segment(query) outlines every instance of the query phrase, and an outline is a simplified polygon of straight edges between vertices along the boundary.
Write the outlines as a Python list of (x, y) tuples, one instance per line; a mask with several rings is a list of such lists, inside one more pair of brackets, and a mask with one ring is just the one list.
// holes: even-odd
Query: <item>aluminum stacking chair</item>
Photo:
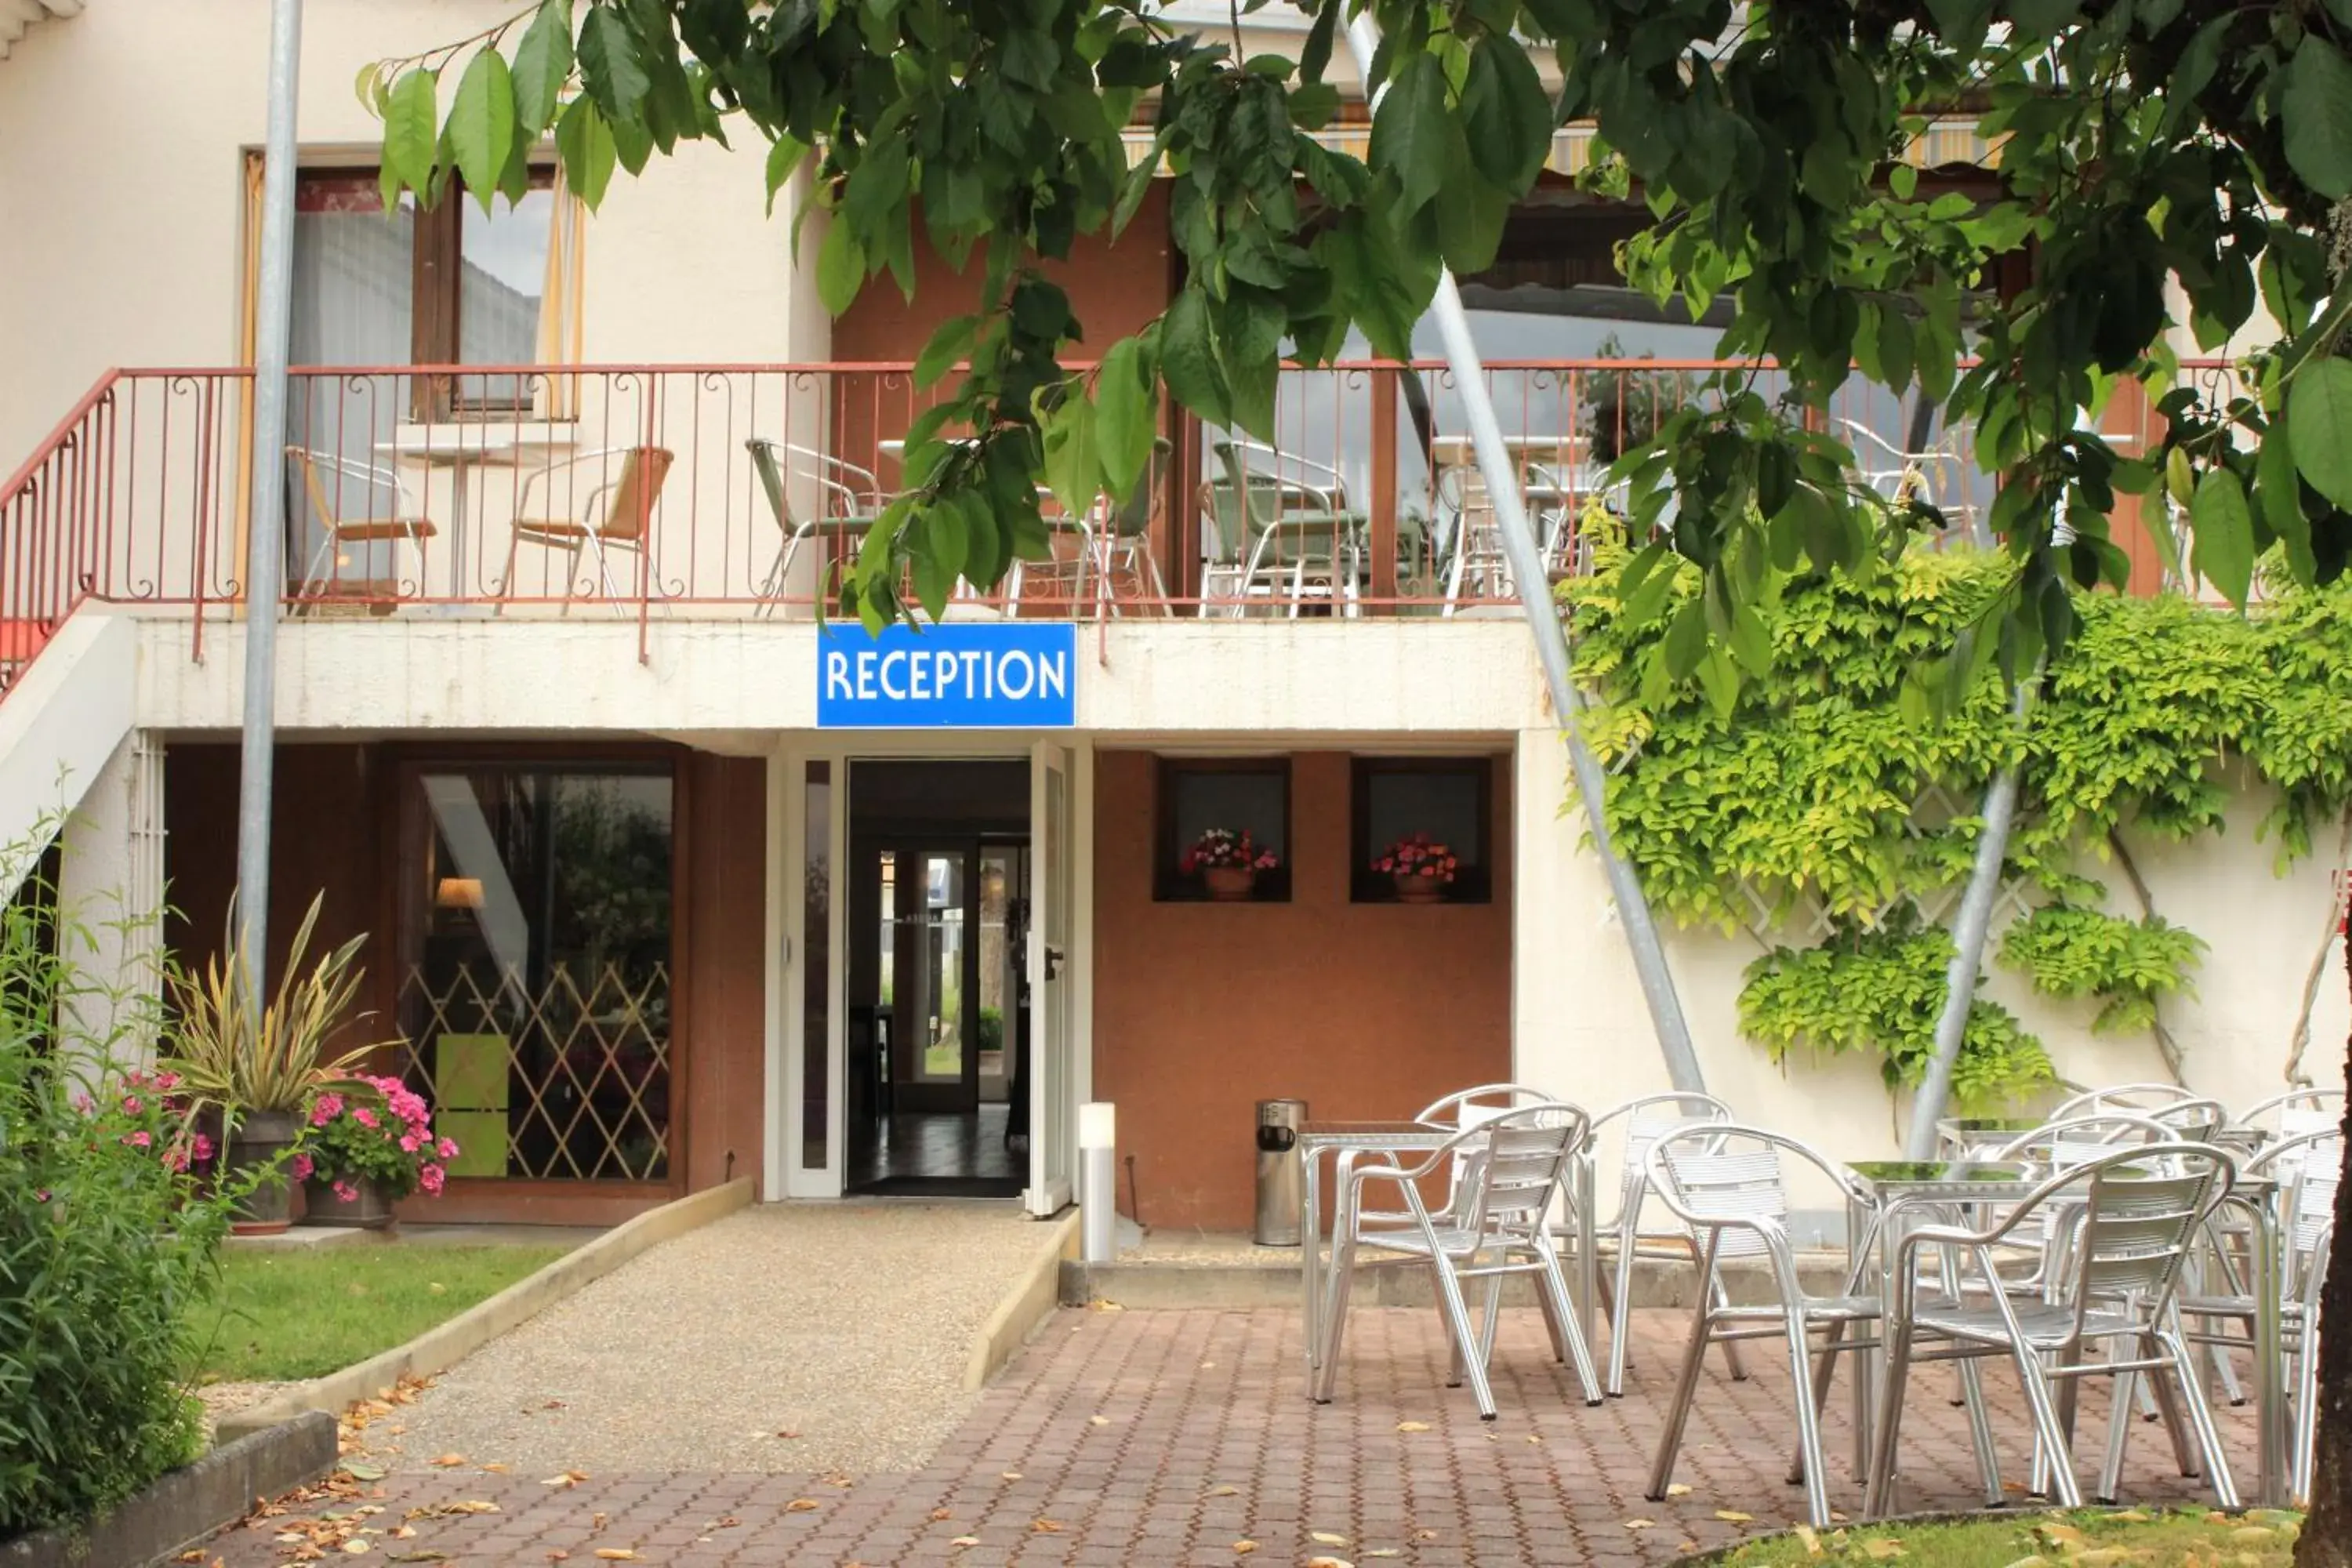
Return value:
[[(2284, 1346), (2291, 1360), (2294, 1432), (2290, 1484), (2296, 1500), (2308, 1498), (2315, 1447), (2318, 1341), (2311, 1330), (2318, 1321), (2320, 1290), (2327, 1269), (2337, 1192), (2342, 1174), (2343, 1143), (2340, 1132), (2329, 1129), (2306, 1132), (2276, 1143), (2242, 1167), (2247, 1175), (2273, 1175), (2282, 1182), (2283, 1260), (2279, 1310)], [(2252, 1350), (2257, 1302), (2232, 1269), (2222, 1292), (2210, 1294), (2185, 1285), (2177, 1307), (2179, 1316), (2199, 1327), (2186, 1332), (2189, 1341), (2216, 1348), (2216, 1365), (2224, 1366), (2231, 1349)], [(2217, 1324), (2242, 1324), (2244, 1335), (2230, 1334)]]
[(2112, 1110), (2147, 1114), (2160, 1107), (2200, 1098), (2177, 1083), (2140, 1082), (2086, 1090), (2072, 1096), (2050, 1111), (2046, 1120), (2051, 1122)]
[(2231, 1118), (2230, 1127), (2264, 1136), (2284, 1139), (2339, 1128), (2344, 1118), (2346, 1091), (2340, 1089), (2302, 1088), (2270, 1097), (2245, 1108)]
[[(1397, 1158), (1358, 1164), (1341, 1179), (1341, 1215), (1350, 1216), (1335, 1240), (1331, 1295), (1323, 1329), (1327, 1337), (1316, 1395), (1319, 1402), (1331, 1398), (1344, 1335), (1355, 1251), (1363, 1245), (1425, 1260), (1432, 1269), (1457, 1371), (1470, 1384), (1483, 1420), (1494, 1420), (1497, 1413), (1486, 1371), (1498, 1319), (1501, 1283), (1509, 1274), (1535, 1275), (1559, 1359), (1573, 1365), (1587, 1405), (1599, 1405), (1602, 1397), (1545, 1222), (1569, 1162), (1588, 1134), (1589, 1118), (1580, 1109), (1557, 1101), (1511, 1109), (1477, 1120), (1414, 1164)], [(1363, 1184), (1375, 1180), (1400, 1186), (1412, 1226), (1369, 1227), (1352, 1219)], [(1421, 1182), (1453, 1170), (1463, 1167), (1447, 1205), (1433, 1212), (1422, 1195)], [(1474, 1331), (1462, 1286), (1465, 1279), (1485, 1279), (1484, 1326)]]
[[(1474, 1129), (1518, 1108), (1566, 1104), (1542, 1089), (1500, 1081), (1449, 1093), (1422, 1108), (1411, 1120), (1432, 1128)], [(1359, 1229), (1370, 1230), (1386, 1227), (1411, 1228), (1418, 1223), (1410, 1209), (1377, 1210), (1360, 1208), (1355, 1215)], [(1448, 1167), (1447, 1206), (1452, 1207), (1464, 1171), (1477, 1152), (1474, 1146), (1456, 1155)], [(1339, 1183), (1342, 1183), (1361, 1156), (1343, 1152), (1339, 1158)]]
[[(2094, 1375), (2116, 1376), (2109, 1446), (2097, 1495), (2111, 1501), (2118, 1490), (2131, 1379), (2143, 1373), (2173, 1376), (2221, 1506), (2235, 1507), (2239, 1500), (2212, 1417), (2169, 1310), (2187, 1258), (2200, 1231), (2229, 1193), (2235, 1173), (2228, 1155), (2210, 1147), (2177, 1142), (2127, 1147), (2050, 1176), (1995, 1224), (1983, 1229), (1929, 1225), (1900, 1239), (1896, 1278), (1905, 1281), (1906, 1301), (1890, 1304), (1885, 1397), (1875, 1436), (1866, 1510), (1874, 1517), (1888, 1509), (1908, 1372), (1915, 1362), (2009, 1357), (2021, 1380), (2042, 1453), (2050, 1458), (2054, 1500), (2066, 1508), (2083, 1505), (2069, 1440), (2073, 1400), (2055, 1397), (2053, 1383)], [(1993, 1253), (2056, 1203), (2082, 1205), (2066, 1266), (2042, 1300), (2020, 1301), (1999, 1287)], [(1989, 1307), (1918, 1303), (1915, 1268), (1919, 1251), (1949, 1247), (1971, 1258), (1987, 1278)], [(2105, 1359), (2085, 1363), (2084, 1350), (2103, 1348)]]
[[(1867, 1203), (1869, 1194), (1850, 1171), (1793, 1138), (1738, 1123), (1698, 1123), (1662, 1133), (1643, 1156), (1649, 1183), (1659, 1201), (1700, 1237), (1702, 1281), (1685, 1356), (1645, 1496), (1655, 1501), (1666, 1496), (1708, 1345), (1747, 1339), (1782, 1338), (1788, 1352), (1798, 1424), (1798, 1473), (1806, 1489), (1809, 1516), (1817, 1528), (1832, 1525), (1819, 1418), (1838, 1353), (1876, 1346), (1878, 1339), (1861, 1331), (1879, 1320), (1882, 1307), (1876, 1294), (1811, 1295), (1804, 1289), (1797, 1270), (1788, 1225), (1791, 1207), (1782, 1171), (1784, 1153), (1812, 1165), (1852, 1203)], [(1716, 1289), (1721, 1263), (1739, 1258), (1763, 1258), (1777, 1299), (1760, 1305), (1732, 1305)], [(1816, 1329), (1824, 1333), (1817, 1362), (1811, 1337)]]
[[(1677, 1222), (1669, 1228), (1643, 1229), (1650, 1187), (1645, 1161), (1649, 1147), (1664, 1133), (1696, 1123), (1729, 1124), (1736, 1117), (1730, 1105), (1703, 1093), (1669, 1092), (1639, 1097), (1596, 1116), (1584, 1159), (1597, 1159), (1601, 1131), (1612, 1122), (1622, 1122), (1622, 1148), (1618, 1168), (1619, 1205), (1613, 1217), (1595, 1223), (1595, 1234), (1614, 1237), (1613, 1268), (1600, 1279), (1612, 1339), (1606, 1385), (1609, 1397), (1622, 1397), (1629, 1352), (1635, 1265), (1641, 1259), (1688, 1263), (1696, 1271), (1700, 1266), (1700, 1244), (1690, 1230)], [(1735, 1342), (1722, 1344), (1727, 1369), (1737, 1380), (1746, 1376)], [(1724, 1289), (1718, 1278), (1712, 1286), (1719, 1297)]]

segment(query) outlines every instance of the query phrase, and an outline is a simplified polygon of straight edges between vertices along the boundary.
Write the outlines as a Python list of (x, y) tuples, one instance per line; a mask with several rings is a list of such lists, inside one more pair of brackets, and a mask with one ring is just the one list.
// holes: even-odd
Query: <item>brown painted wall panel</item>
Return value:
[(685, 1067), (687, 1184), (692, 1191), (718, 1184), (732, 1174), (759, 1177), (763, 1131), (764, 1054), (766, 763), (763, 759), (695, 753), (687, 769), (688, 885), (686, 939), (693, 951), (685, 1024), (692, 1047)]
[(1304, 752), (1293, 758), (1291, 818), (1293, 901), (1284, 904), (1154, 903), (1151, 897), (1156, 760), (1147, 752), (1108, 751), (1097, 753), (1094, 1081), (1097, 1097), (1117, 1103), (1122, 1157), (1133, 1156), (1140, 1220), (1153, 1226), (1245, 1230), (1252, 1220), (1255, 1165), (1251, 1131), (1256, 1100), (1303, 1097), (1318, 1119), (1404, 1117), (1447, 1091), (1507, 1078), (1510, 1059), (1511, 860), (1507, 765), (1496, 765), (1492, 902), (1428, 907), (1349, 903), (1349, 756), (1340, 752)]

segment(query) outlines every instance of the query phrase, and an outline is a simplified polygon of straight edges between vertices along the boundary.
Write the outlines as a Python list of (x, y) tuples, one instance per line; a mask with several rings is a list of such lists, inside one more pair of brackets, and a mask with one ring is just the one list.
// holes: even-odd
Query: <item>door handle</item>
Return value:
[(1058, 979), (1066, 956), (1062, 949), (1049, 945), (1045, 948), (1045, 978), (1049, 982)]

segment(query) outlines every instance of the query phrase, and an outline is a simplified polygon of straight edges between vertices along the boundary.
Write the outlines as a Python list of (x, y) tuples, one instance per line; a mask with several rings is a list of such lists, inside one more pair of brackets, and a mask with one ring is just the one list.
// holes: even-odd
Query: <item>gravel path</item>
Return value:
[(365, 1434), (378, 1463), (412, 1469), (452, 1454), (538, 1477), (574, 1471), (908, 1472), (919, 1468), (976, 1402), (960, 1386), (972, 1335), (1045, 1241), (1046, 1232), (1003, 1205), (887, 1205), (752, 1207), (659, 1247), (545, 1311), (442, 1374), (411, 1408)]
[(217, 1421), (273, 1398), (289, 1384), (271, 1382), (225, 1382), (200, 1386), (194, 1391), (205, 1407), (205, 1427), (208, 1443)]

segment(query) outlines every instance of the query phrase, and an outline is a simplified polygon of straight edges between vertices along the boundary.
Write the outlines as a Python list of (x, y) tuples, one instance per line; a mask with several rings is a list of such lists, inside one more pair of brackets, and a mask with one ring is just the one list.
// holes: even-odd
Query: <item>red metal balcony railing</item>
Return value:
[[(118, 370), (101, 379), (0, 491), (0, 682), (9, 678), (83, 601), (187, 612), (197, 624), (242, 613), (247, 548), (257, 526), (281, 538), (287, 612), (303, 616), (626, 616), (646, 635), (666, 619), (810, 616), (900, 480), (897, 439), (930, 399), (903, 364), (306, 368), (290, 376), (283, 510), (261, 520), (253, 508), (249, 370)], [(1151, 480), (1126, 504), (1055, 521), (1055, 559), (1026, 564), (993, 591), (960, 594), (950, 615), (1072, 617), (1461, 615), (1513, 599), (1453, 374), (1441, 364), (1352, 363), (1283, 374), (1270, 443), (1222, 432), (1170, 411)], [(1610, 359), (1493, 364), (1484, 373), (1557, 575), (1579, 569), (1589, 508), (1616, 504), (1608, 461), (1680, 402), (1714, 397), (1709, 378), (1727, 369), (1769, 396), (1780, 374), (1769, 366)], [(1827, 415), (1856, 453), (1856, 482), (1933, 500), (1964, 531), (1984, 515), (1992, 482), (1976, 468), (1967, 430), (1916, 429), (1909, 403), (1855, 377)], [(2144, 402), (2106, 422), (2126, 441), (2147, 437)], [(2226, 367), (2197, 367), (2213, 395), (2227, 392)]]

